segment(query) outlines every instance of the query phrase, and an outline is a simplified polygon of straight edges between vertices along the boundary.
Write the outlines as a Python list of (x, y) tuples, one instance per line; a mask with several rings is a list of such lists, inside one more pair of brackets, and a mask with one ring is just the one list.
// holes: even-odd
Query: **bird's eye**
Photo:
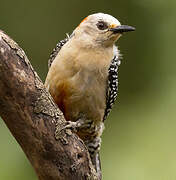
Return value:
[(101, 21), (100, 20), (97, 24), (98, 29), (100, 30), (104, 30), (108, 28), (107, 24), (105, 22)]

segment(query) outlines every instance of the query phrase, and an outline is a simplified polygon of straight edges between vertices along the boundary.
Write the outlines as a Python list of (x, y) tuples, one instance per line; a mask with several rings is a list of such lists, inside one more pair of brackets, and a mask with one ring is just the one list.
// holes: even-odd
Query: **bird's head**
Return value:
[(74, 31), (74, 34), (81, 40), (85, 42), (86, 43), (91, 43), (95, 45), (100, 45), (109, 46), (113, 45), (124, 32), (128, 32), (133, 31), (136, 29), (134, 27), (126, 25), (121, 25), (119, 21), (117, 19), (110, 15), (102, 13), (98, 13), (90, 15), (84, 19)]

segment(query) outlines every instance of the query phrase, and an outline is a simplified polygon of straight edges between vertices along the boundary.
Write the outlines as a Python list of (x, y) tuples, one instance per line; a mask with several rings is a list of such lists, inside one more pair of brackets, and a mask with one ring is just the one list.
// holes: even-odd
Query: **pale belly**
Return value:
[(96, 77), (91, 76), (83, 74), (84, 73), (80, 73), (75, 76), (69, 79), (68, 81), (69, 86), (70, 86), (68, 91), (70, 92), (68, 97), (67, 98), (66, 102), (68, 102), (66, 110), (66, 118), (67, 116), (70, 120), (71, 117), (72, 121), (76, 121), (78, 116), (86, 116), (86, 118), (92, 119), (95, 123), (98, 122), (102, 121), (104, 114), (106, 98), (106, 79), (101, 78), (100, 80)]
[[(103, 127), (103, 118), (106, 105), (106, 83), (107, 79), (105, 78), (98, 79), (96, 76), (91, 76), (87, 75), (88, 73), (86, 74), (80, 73), (75, 76), (71, 78), (67, 79), (67, 86), (66, 84), (67, 90), (61, 87), (60, 90), (63, 91), (59, 93), (60, 95), (57, 99), (63, 101), (57, 103), (60, 109), (64, 111), (64, 115), (67, 121), (76, 121), (80, 119), (91, 120), (92, 120), (93, 124), (93, 125), (92, 129), (82, 129), (78, 134), (82, 139), (86, 139), (87, 135), (90, 139), (90, 134), (93, 138), (93, 136), (101, 136), (102, 131)], [(65, 107), (60, 107), (63, 106)]]

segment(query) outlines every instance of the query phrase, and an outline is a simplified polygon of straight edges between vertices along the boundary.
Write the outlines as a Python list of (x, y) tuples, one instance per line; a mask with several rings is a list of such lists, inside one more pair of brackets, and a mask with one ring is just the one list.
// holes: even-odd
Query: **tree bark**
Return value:
[[(61, 130), (66, 122), (62, 113), (55, 104), (37, 74), (33, 69), (23, 50), (11, 38), (1, 31), (0, 32), (0, 115), (17, 141), (20, 145), (34, 168), (37, 175), (40, 180), (96, 180), (98, 179), (96, 175), (95, 170), (92, 165), (88, 152), (82, 140), (76, 135), (69, 130)], [(58, 138), (56, 140), (56, 133)]]

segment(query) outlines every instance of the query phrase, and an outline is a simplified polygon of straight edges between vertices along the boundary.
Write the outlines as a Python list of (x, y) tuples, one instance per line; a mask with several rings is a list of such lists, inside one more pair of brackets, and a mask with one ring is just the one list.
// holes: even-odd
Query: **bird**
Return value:
[(102, 13), (96, 13), (90, 15), (83, 19), (79, 25), (74, 30), (70, 36), (67, 33), (67, 37), (59, 42), (51, 54), (48, 64), (49, 70), (45, 82), (45, 86), (50, 93), (54, 100), (54, 101), (63, 113), (67, 123), (66, 128), (73, 128), (78, 136), (83, 140), (90, 154), (91, 159), (99, 177), (101, 180), (101, 169), (99, 153), (101, 144), (101, 136), (104, 129), (104, 123), (108, 116), (117, 97), (118, 87), (118, 69), (121, 61), (120, 58), (120, 52), (115, 44), (122, 34), (126, 32), (135, 31), (134, 27), (126, 25), (122, 25), (116, 18), (108, 14)]

